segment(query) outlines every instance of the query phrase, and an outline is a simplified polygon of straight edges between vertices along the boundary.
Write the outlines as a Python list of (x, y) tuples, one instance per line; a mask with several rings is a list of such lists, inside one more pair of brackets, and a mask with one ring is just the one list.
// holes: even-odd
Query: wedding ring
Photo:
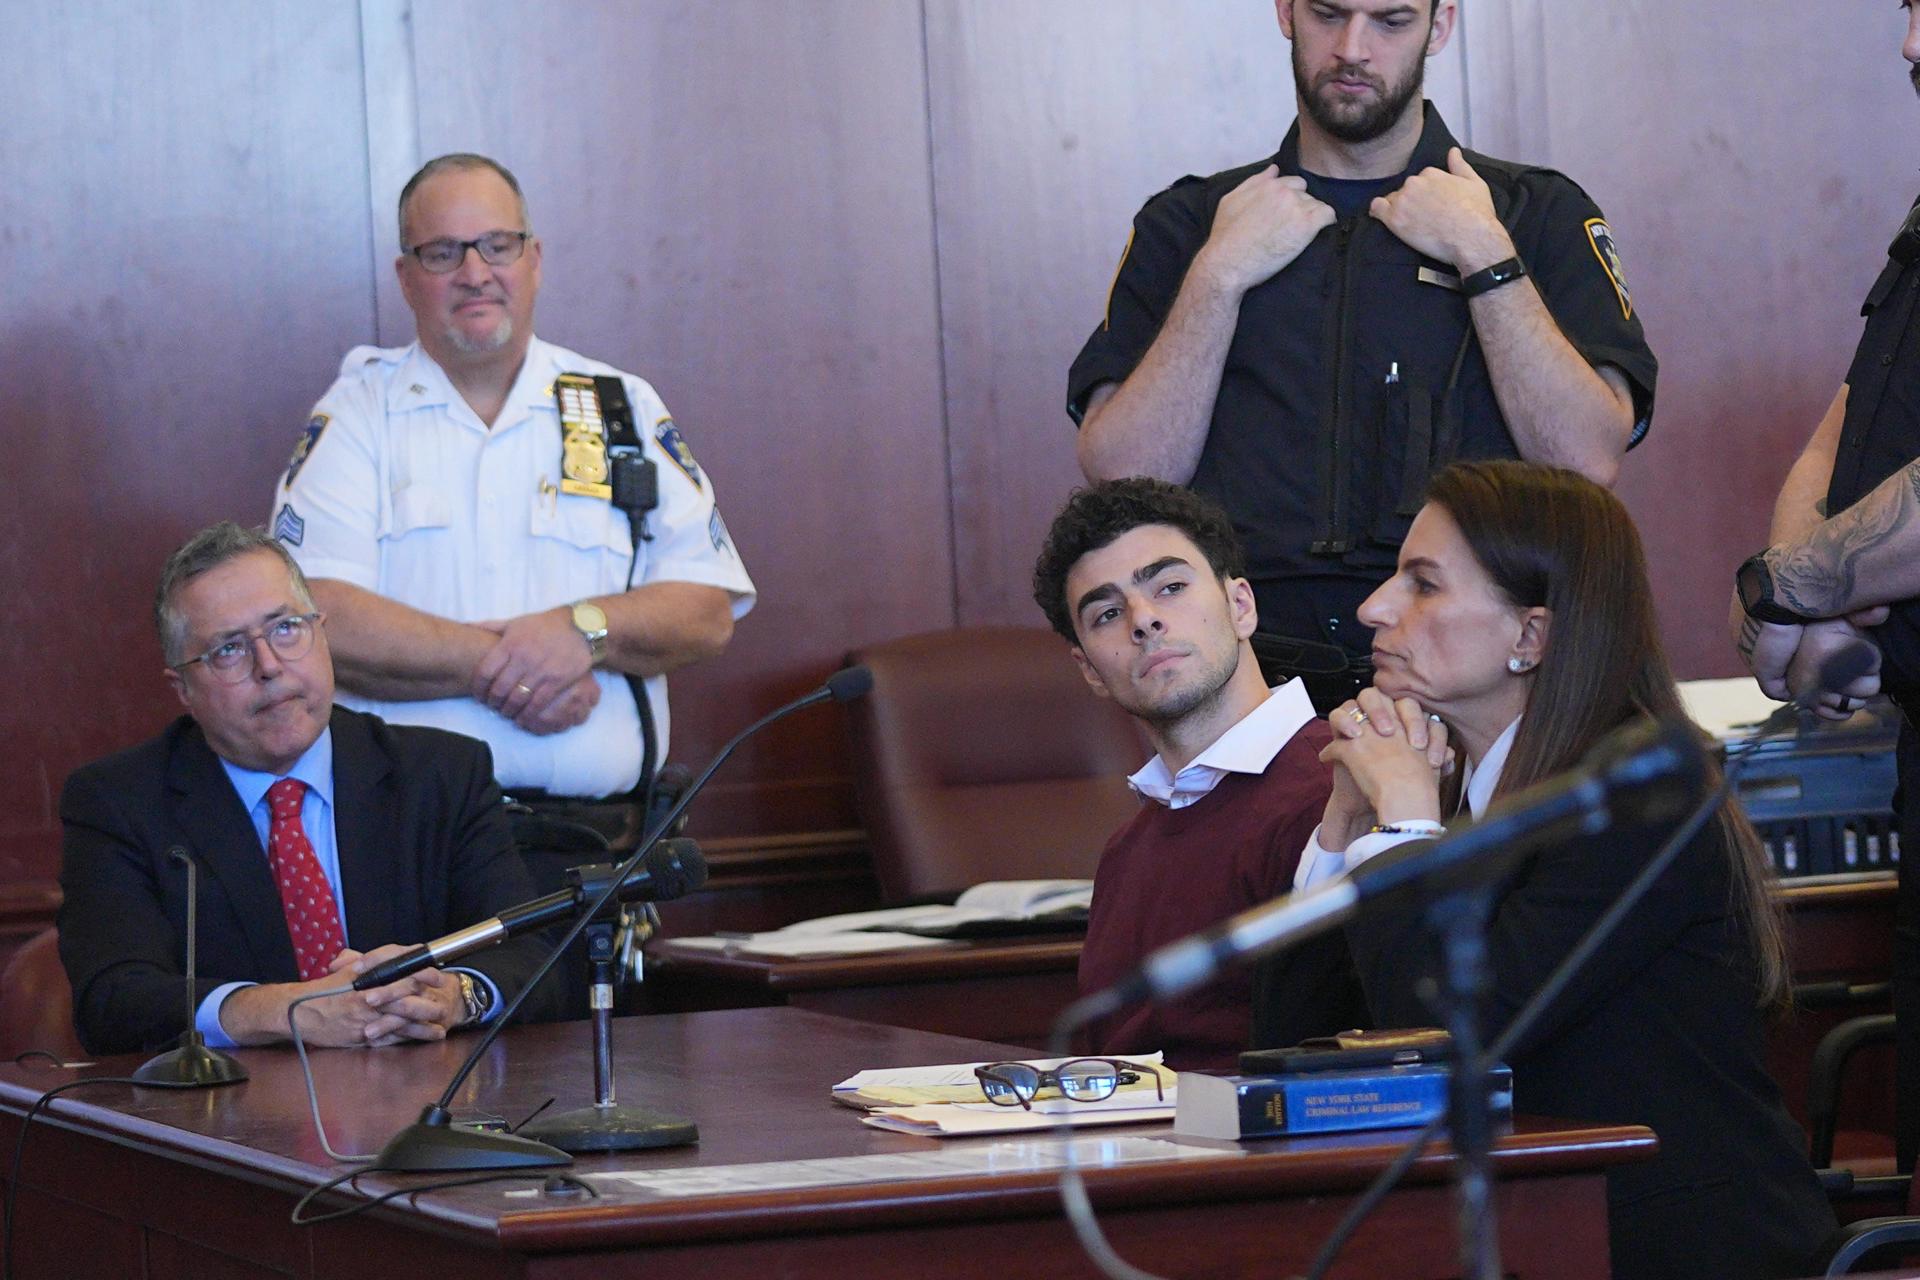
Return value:
[(1355, 723), (1362, 724), (1369, 723), (1369, 718), (1366, 713), (1357, 707), (1350, 708), (1348, 713)]
[(531, 696), (533, 691), (530, 687), (523, 683), (519, 683), (514, 687), (522, 693)]

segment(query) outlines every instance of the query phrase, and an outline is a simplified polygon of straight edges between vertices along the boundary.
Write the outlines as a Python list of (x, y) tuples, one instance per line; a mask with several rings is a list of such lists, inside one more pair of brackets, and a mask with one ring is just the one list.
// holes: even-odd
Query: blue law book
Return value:
[[(1220, 1076), (1186, 1072), (1179, 1073), (1174, 1132), (1182, 1135), (1231, 1140), (1261, 1137), (1420, 1126), (1446, 1111), (1451, 1068), (1448, 1064), (1416, 1064), (1400, 1067), (1262, 1075)], [(1493, 1099), (1497, 1115), (1512, 1114), (1511, 1069), (1501, 1064), (1491, 1070)]]

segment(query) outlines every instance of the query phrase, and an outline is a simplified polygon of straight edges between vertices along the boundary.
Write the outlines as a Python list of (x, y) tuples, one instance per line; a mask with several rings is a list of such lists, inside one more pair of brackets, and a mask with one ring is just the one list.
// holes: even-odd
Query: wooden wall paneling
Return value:
[[(951, 439), (958, 615), (963, 624), (1039, 623), (1027, 584), (1044, 529), (1080, 475), (1073, 456), (1073, 426), (1064, 409), (1067, 368), (1099, 318), (1133, 215), (1145, 200), (1184, 173), (1211, 173), (1277, 150), (1295, 112), (1289, 53), (1270, 5), (1247, 0), (1199, 9), (1148, 0), (926, 0), (946, 403)], [(1457, 129), (1463, 128), (1461, 56), (1456, 46), (1429, 64), (1429, 91)]]
[(57, 792), (72, 767), (149, 735), (179, 710), (162, 679), (149, 605), (163, 555), (187, 533), (220, 517), (264, 521), (273, 480), (340, 354), (339, 333), (366, 329), (370, 317), (359, 33), (352, 8), (277, 0), (243, 5), (201, 0), (151, 7), (93, 1), (35, 8), (0, 41), (0, 166), (8, 186), (0, 259), (9, 301), (0, 316), (0, 427), (8, 500), (0, 505), (0, 660), (13, 686), (0, 703), (0, 881), (32, 886), (58, 869)]
[(397, 194), (426, 158), (420, 152), (412, 0), (359, 0), (365, 106), (368, 214), (372, 240), (371, 281), (376, 308), (375, 333), (368, 340), (384, 346), (404, 345), (414, 337), (414, 320), (401, 292), (393, 264), (400, 251), (397, 217)]
[(1472, 147), (1486, 154), (1519, 159), (1543, 156), (1548, 152), (1543, 104), (1546, 97), (1546, 60), (1540, 55), (1544, 38), (1543, 9), (1545, 0), (1463, 0), (1453, 44), (1463, 61), (1463, 127), (1469, 131)]
[[(1899, 53), (1905, 14), (1866, 6), (1784, 7), (1755, 22), (1737, 21), (1720, 5), (1643, 0), (1597, 5), (1548, 5), (1541, 0), (1474, 1), (1474, 15), (1506, 8), (1521, 31), (1537, 31), (1537, 86), (1514, 109), (1537, 130), (1538, 158), (1574, 175), (1604, 208), (1621, 246), (1630, 287), (1662, 366), (1652, 435), (1628, 459), (1619, 488), (1644, 530), (1666, 637), (1681, 676), (1727, 675), (1741, 670), (1724, 627), (1732, 570), (1764, 540), (1774, 494), (1840, 383), (1861, 330), (1858, 306), (1915, 191), (1913, 170), (1920, 117)], [(1486, 82), (1475, 45), (1472, 81)]]
[[(697, 764), (734, 728), (827, 675), (851, 646), (954, 621), (945, 432), (941, 417), (921, 18), (914, 0), (838, 0), (800, 5), (743, 0), (660, 0), (549, 5), (532, 30), (520, 5), (417, 0), (411, 7), (422, 156), (466, 148), (498, 156), (521, 176), (547, 249), (539, 325), (543, 336), (634, 370), (654, 383), (717, 484), (723, 512), (762, 593), (724, 658), (674, 677), (674, 758)], [(852, 822), (843, 735), (830, 709), (792, 721), (741, 752), (698, 811), (702, 834), (848, 825)]]

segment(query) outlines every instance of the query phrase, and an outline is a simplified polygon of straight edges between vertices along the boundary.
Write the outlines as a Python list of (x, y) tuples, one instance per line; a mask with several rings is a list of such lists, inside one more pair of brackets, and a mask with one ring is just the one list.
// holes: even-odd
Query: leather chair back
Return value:
[(1150, 755), (1130, 717), (1088, 689), (1057, 634), (1036, 628), (979, 627), (910, 636), (854, 651), (848, 661), (866, 664), (875, 676), (871, 694), (849, 705), (858, 798), (883, 896), (889, 901), (953, 892), (986, 880), (1093, 876), (1099, 853), (1111, 833), (1136, 812), (1139, 803), (1124, 781)]
[(87, 1057), (73, 1025), (71, 988), (57, 951), (57, 931), (49, 927), (20, 947), (0, 974), (0, 1058), (9, 1059), (26, 1050), (41, 1049), (71, 1060)]

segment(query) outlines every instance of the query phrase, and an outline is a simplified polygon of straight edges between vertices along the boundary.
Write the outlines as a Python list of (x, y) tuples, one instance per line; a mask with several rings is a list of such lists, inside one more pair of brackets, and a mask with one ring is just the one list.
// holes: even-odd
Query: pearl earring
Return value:
[(1528, 670), (1528, 665), (1519, 656), (1510, 656), (1506, 664), (1509, 671), (1516, 675)]

